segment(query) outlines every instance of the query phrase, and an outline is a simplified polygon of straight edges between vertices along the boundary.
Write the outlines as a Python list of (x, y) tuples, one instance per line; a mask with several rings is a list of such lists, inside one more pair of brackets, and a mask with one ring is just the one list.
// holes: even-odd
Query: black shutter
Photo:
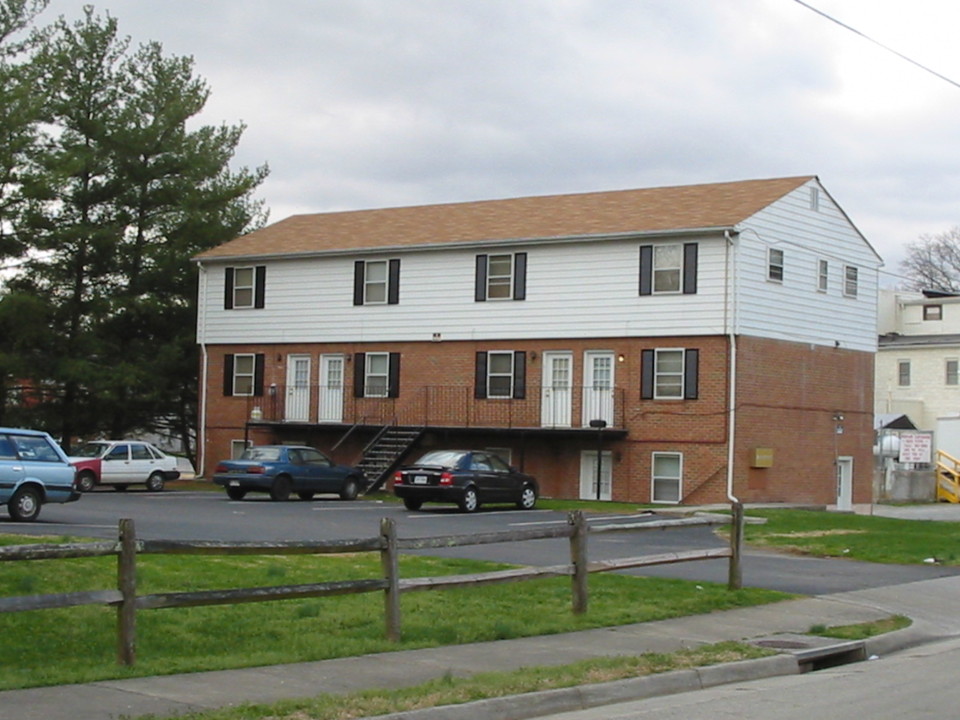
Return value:
[(365, 396), (365, 353), (356, 353), (354, 356), (354, 397), (361, 398)]
[(265, 307), (265, 278), (266, 266), (257, 266), (255, 269), (255, 283), (254, 306), (256, 308), (261, 309)]
[(513, 383), (513, 399), (525, 399), (525, 381), (526, 353), (521, 351), (514, 352)]
[(228, 397), (233, 395), (234, 358), (234, 354), (225, 354), (224, 359), (223, 390), (223, 395)]
[(652, 281), (653, 249), (653, 245), (645, 245), (640, 247), (639, 295), (643, 296), (652, 294)]
[(234, 267), (227, 267), (225, 270), (224, 295), (224, 309), (233, 309), (234, 281)]
[(486, 300), (487, 286), (487, 254), (476, 255), (475, 290), (475, 301), (481, 302)]
[(698, 399), (698, 375), (699, 353), (699, 349), (686, 349), (684, 359), (684, 399)]
[(253, 394), (258, 397), (263, 396), (264, 384), (265, 355), (261, 353), (255, 355), (254, 380)]
[(526, 295), (526, 280), (527, 258), (527, 253), (523, 252), (514, 254), (514, 277), (513, 300), (524, 300)]
[(686, 243), (683, 247), (683, 285), (682, 292), (685, 294), (697, 294), (697, 277), (698, 247), (698, 243)]
[(389, 355), (388, 382), (388, 397), (393, 398), (399, 397), (400, 379), (400, 353), (392, 352)]
[(654, 365), (655, 359), (655, 351), (651, 349), (644, 349), (641, 354), (641, 399), (654, 399), (654, 389), (655, 369)]
[(387, 300), (388, 304), (399, 304), (400, 266), (400, 259), (391, 259), (389, 262), (388, 285), (388, 296)]
[(476, 354), (475, 375), (475, 398), (484, 400), (487, 396), (487, 364), (488, 360), (487, 353), (479, 350)]
[(353, 304), (356, 306), (363, 305), (364, 301), (364, 288), (365, 266), (364, 261), (355, 261), (354, 274), (354, 285)]

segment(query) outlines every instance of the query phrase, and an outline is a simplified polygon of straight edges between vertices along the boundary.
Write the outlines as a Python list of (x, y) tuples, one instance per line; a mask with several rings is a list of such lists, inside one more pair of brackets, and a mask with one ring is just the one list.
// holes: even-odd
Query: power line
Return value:
[(801, 0), (793, 0), (798, 4), (853, 33), (861, 37), (904, 60), (946, 82), (960, 89), (960, 84), (948, 77), (928, 67), (900, 52), (880, 42), (860, 31)]

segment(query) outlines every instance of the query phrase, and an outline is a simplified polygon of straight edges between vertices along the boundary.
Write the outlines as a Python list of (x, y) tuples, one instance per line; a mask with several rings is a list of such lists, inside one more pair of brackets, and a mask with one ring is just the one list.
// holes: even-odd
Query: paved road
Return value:
[[(369, 537), (377, 534), (382, 516), (395, 519), (400, 537), (422, 537), (451, 534), (480, 533), (566, 523), (566, 513), (544, 510), (523, 511), (492, 507), (474, 515), (463, 515), (451, 507), (435, 506), (424, 512), (409, 512), (399, 504), (365, 500), (350, 502), (322, 499), (306, 502), (273, 503), (264, 496), (238, 502), (228, 500), (220, 492), (174, 491), (152, 493), (133, 489), (125, 493), (97, 491), (72, 504), (44, 506), (37, 523), (13, 523), (5, 516), (0, 517), (0, 533), (15, 532), (38, 535), (116, 538), (119, 518), (134, 518), (139, 537), (153, 539), (219, 540), (308, 540)], [(895, 566), (792, 556), (752, 550), (747, 553), (743, 568), (745, 585), (813, 595), (884, 586), (960, 574), (960, 569), (934, 566)], [(681, 530), (597, 535), (590, 537), (590, 559), (608, 559), (696, 548), (721, 547), (724, 543), (708, 527)], [(464, 557), (517, 564), (550, 565), (568, 562), (569, 550), (566, 540), (544, 540), (428, 551), (433, 555)], [(726, 583), (727, 561), (713, 560), (634, 570), (636, 574)], [(601, 515), (604, 523), (628, 520), (619, 516)]]
[(716, 720), (727, 718), (742, 720), (810, 720), (849, 720), (852, 716), (875, 720), (940, 720), (957, 717), (960, 706), (960, 686), (956, 682), (956, 668), (960, 660), (960, 639), (953, 638), (879, 659), (801, 675), (793, 675), (729, 684), (693, 692), (670, 695), (580, 711), (540, 716), (542, 720)]

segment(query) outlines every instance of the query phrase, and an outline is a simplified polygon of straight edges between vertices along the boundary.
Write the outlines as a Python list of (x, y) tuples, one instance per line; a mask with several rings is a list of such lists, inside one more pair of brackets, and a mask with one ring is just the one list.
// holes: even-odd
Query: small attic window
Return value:
[(815, 187), (810, 187), (810, 209), (813, 211), (819, 211), (820, 207), (820, 199), (819, 188)]

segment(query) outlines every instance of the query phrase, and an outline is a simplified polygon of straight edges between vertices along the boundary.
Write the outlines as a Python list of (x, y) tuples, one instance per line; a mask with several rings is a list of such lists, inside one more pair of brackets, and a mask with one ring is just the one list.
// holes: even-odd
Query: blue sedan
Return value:
[(302, 446), (268, 445), (247, 448), (239, 459), (221, 461), (214, 470), (213, 482), (225, 487), (228, 497), (233, 500), (241, 500), (250, 492), (267, 492), (273, 501), (287, 501), (292, 493), (304, 500), (311, 500), (316, 494), (333, 493), (345, 500), (354, 500), (366, 484), (364, 473), (358, 468), (334, 464), (324, 453), (310, 447)]

